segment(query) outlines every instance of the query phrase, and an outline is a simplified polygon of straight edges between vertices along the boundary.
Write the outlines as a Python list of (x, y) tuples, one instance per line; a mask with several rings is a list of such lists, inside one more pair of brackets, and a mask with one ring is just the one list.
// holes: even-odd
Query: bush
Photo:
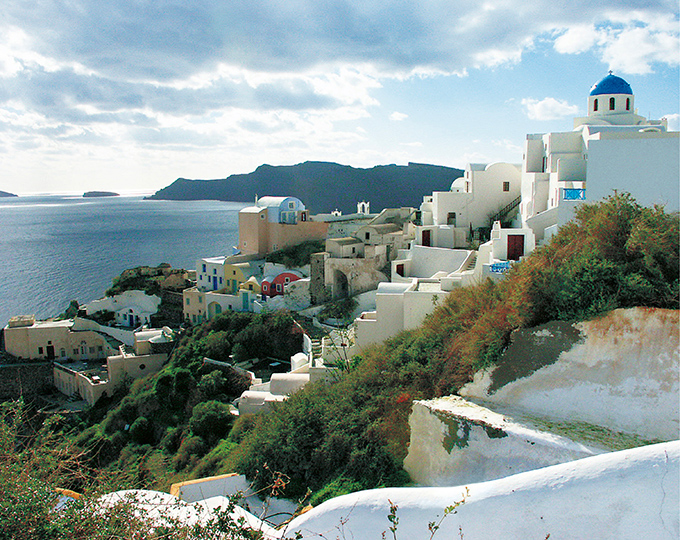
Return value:
[(176, 452), (181, 442), (182, 433), (182, 429), (178, 427), (168, 427), (160, 441), (160, 446), (169, 454)]
[(206, 442), (199, 436), (192, 436), (184, 439), (181, 443), (172, 461), (175, 470), (179, 471), (185, 468), (189, 465), (196, 462), (202, 456), (206, 453), (207, 449)]
[(189, 430), (195, 435), (202, 437), (209, 445), (213, 444), (218, 440), (224, 437), (229, 431), (233, 422), (233, 416), (228, 405), (217, 401), (212, 400), (197, 404), (193, 409), (188, 425)]
[(354, 480), (350, 480), (342, 476), (340, 476), (332, 481), (312, 495), (309, 500), (309, 505), (316, 506), (329, 499), (343, 495), (361, 490), (363, 487), (361, 483)]
[(336, 319), (344, 321), (349, 319), (358, 305), (358, 302), (353, 298), (345, 298), (326, 304), (319, 314), (319, 318), (323, 320), (328, 319)]
[(232, 347), (230, 339), (233, 337), (232, 333), (228, 331), (213, 331), (207, 336), (201, 339), (198, 346), (203, 347), (204, 355), (212, 359), (225, 362), (229, 361)]
[(154, 437), (152, 427), (148, 419), (144, 417), (140, 417), (134, 421), (129, 430), (130, 438), (135, 442), (141, 445), (153, 443)]

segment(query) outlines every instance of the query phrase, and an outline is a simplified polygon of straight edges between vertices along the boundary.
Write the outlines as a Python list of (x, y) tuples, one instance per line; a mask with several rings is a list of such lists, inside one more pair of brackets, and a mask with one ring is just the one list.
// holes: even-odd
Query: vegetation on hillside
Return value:
[(163, 263), (156, 267), (142, 266), (126, 270), (113, 279), (112, 286), (105, 292), (106, 296), (114, 296), (129, 290), (141, 290), (150, 295), (159, 295), (162, 289), (167, 289), (180, 291), (186, 287), (186, 282), (181, 279), (177, 280), (181, 286), (177, 287), (169, 287), (165, 284), (169, 277), (175, 274), (183, 275), (186, 270), (178, 269), (173, 269), (168, 263)]
[[(226, 365), (233, 361), (240, 362), (252, 359), (263, 359), (267, 364), (273, 360), (284, 366), (293, 354), (300, 351), (302, 346), (302, 331), (287, 313), (254, 314), (228, 312), (201, 325), (189, 329), (177, 345), (168, 364), (157, 374), (134, 382), (128, 394), (98, 405), (80, 427), (81, 431), (74, 439), (75, 446), (86, 454), (92, 467), (114, 471), (125, 471), (126, 486), (147, 486), (167, 488), (174, 480), (204, 474), (208, 466), (202, 461), (206, 453), (220, 445), (230, 445), (222, 439), (229, 433), (234, 420), (229, 404), (249, 387), (249, 380), (244, 373)], [(206, 357), (223, 364), (206, 362)], [(192, 470), (200, 465), (199, 470), (194, 475)]]
[(310, 264), (312, 254), (325, 251), (325, 242), (322, 240), (310, 240), (267, 254), (265, 258), (266, 262), (281, 264), (288, 268), (298, 268)]
[(579, 321), (619, 307), (646, 306), (679, 309), (678, 215), (667, 214), (660, 208), (642, 208), (626, 195), (617, 195), (602, 202), (580, 206), (574, 222), (567, 225), (545, 246), (539, 248), (510, 271), (504, 282), (487, 282), (452, 292), (419, 329), (402, 333), (355, 358), (335, 382), (310, 384), (265, 416), (244, 416), (234, 420), (226, 405), (239, 395), (245, 384), (236, 371), (219, 369), (202, 361), (205, 356), (221, 361), (269, 356), (285, 360), (300, 349), (301, 332), (289, 314), (227, 314), (191, 329), (178, 344), (168, 365), (157, 375), (134, 383), (127, 397), (110, 398), (110, 411), (101, 404), (78, 427), (80, 434), (73, 440), (76, 448), (86, 452), (88, 466), (117, 473), (118, 487), (149, 486), (166, 489), (171, 481), (234, 471), (245, 473), (259, 486), (269, 485), (274, 472), (289, 477), (286, 495), (301, 498), (310, 493), (312, 502), (352, 490), (402, 484), (409, 481), (401, 466), (409, 436), (408, 421), (412, 401), (456, 392), (479, 368), (494, 364), (507, 344), (512, 330), (558, 319)]
[(254, 540), (262, 537), (261, 532), (252, 530), (248, 524), (230, 517), (229, 513), (237, 499), (232, 499), (228, 508), (217, 513), (207, 522), (195, 524), (186, 523), (178, 517), (183, 504), (178, 501), (177, 505), (155, 505), (152, 512), (148, 512), (148, 502), (133, 493), (115, 503), (102, 504), (101, 495), (121, 489), (121, 475), (91, 469), (84, 455), (70, 442), (68, 425), (64, 418), (55, 415), (47, 417), (38, 414), (21, 401), (0, 403), (0, 540), (111, 540), (115, 539), (178, 540)]
[(532, 326), (554, 319), (577, 320), (593, 317), (612, 309), (639, 305), (678, 309), (678, 216), (666, 214), (661, 208), (642, 208), (626, 195), (618, 195), (600, 203), (584, 205), (578, 211), (574, 222), (564, 227), (554, 239), (511, 270), (506, 280), (496, 284), (490, 281), (453, 292), (419, 329), (401, 334), (354, 360), (353, 369), (334, 386), (310, 385), (281, 405), (274, 413), (251, 423), (251, 428), (224, 464), (253, 476), (264, 464), (291, 477), (290, 495), (300, 496), (306, 488), (319, 491), (318, 496), (336, 494), (346, 490), (393, 484), (402, 480), (400, 465), (404, 457), (409, 434), (407, 420), (412, 400), (454, 393), (479, 369), (495, 362), (504, 349), (514, 328)]

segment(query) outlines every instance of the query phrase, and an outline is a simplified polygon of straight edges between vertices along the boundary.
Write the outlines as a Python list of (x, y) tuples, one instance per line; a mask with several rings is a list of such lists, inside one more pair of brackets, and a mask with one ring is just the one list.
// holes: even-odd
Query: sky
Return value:
[(656, 119), (666, 117), (673, 130), (679, 129), (680, 27), (677, 0), (616, 0), (556, 2), (547, 0), (173, 0), (4, 0), (0, 5), (0, 190), (21, 194), (96, 190), (154, 192), (179, 178), (208, 179), (250, 172), (262, 164), (289, 165), (310, 160), (331, 161), (358, 167), (416, 162), (463, 168), (467, 162), (521, 161), (525, 134), (572, 130), (572, 117), (585, 115), (589, 88), (611, 70), (631, 83), (639, 114)]

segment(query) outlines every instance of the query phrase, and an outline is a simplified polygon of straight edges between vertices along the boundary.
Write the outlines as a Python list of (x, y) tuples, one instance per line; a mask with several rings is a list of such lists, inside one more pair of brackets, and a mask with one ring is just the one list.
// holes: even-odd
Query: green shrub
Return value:
[(359, 482), (355, 480), (350, 480), (342, 476), (340, 476), (332, 481), (316, 492), (309, 498), (309, 505), (316, 506), (329, 499), (350, 493), (358, 491), (363, 489), (363, 485)]
[(146, 417), (140, 417), (134, 421), (129, 430), (130, 438), (140, 445), (152, 443), (154, 439), (152, 427), (149, 421)]
[(179, 471), (187, 467), (188, 465), (196, 463), (198, 459), (206, 453), (208, 448), (206, 442), (199, 436), (192, 436), (184, 439), (181, 443), (172, 461), (175, 470)]
[(191, 417), (188, 424), (189, 429), (193, 434), (201, 437), (209, 444), (214, 443), (225, 436), (229, 431), (233, 422), (233, 415), (231, 414), (229, 405), (216, 401), (212, 400), (197, 404), (193, 409)]
[(323, 320), (326, 319), (336, 319), (344, 321), (349, 320), (359, 303), (353, 298), (349, 297), (334, 301), (325, 305), (319, 313), (319, 318)]

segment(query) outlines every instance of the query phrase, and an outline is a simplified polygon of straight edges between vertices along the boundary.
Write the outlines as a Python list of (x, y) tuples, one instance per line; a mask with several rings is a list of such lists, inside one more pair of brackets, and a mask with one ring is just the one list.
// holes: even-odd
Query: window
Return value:
[(447, 215), (447, 225), (456, 225), (456, 213), (454, 212), (449, 212)]
[(216, 275), (217, 274), (217, 270), (215, 269), (213, 269), (213, 275)]
[(627, 98), (626, 101), (626, 110), (630, 110), (630, 98)]
[(235, 276), (236, 274), (235, 270), (232, 270), (232, 275)]
[(60, 351), (60, 355), (62, 358), (66, 357), (66, 353), (65, 349), (62, 348)]
[(73, 354), (76, 355), (78, 355), (78, 351), (79, 352), (77, 348), (74, 348), (73, 350)]
[(598, 99), (595, 99), (594, 102), (593, 110), (596, 111), (598, 111)]
[(190, 298), (186, 298), (186, 305), (190, 305)]
[(89, 353), (93, 354), (94, 352), (95, 354), (95, 347), (91, 347), (93, 346), (89, 347)]
[(42, 355), (43, 353), (43, 347), (38, 347), (38, 354)]
[[(221, 276), (219, 279), (219, 283), (221, 284), (223, 283), (223, 279)], [(229, 280), (228, 279), (227, 284), (229, 284)]]
[(199, 296), (198, 298), (199, 304), (203, 302), (203, 297)]
[(510, 182), (508, 181), (504, 181), (503, 184), (503, 191), (505, 192), (509, 192), (510, 188)]
[(203, 264), (202, 267), (202, 271), (205, 272), (207, 271), (207, 267), (206, 264)]
[(98, 352), (103, 352), (103, 346), (98, 346)]
[(306, 222), (307, 220), (307, 214), (306, 212), (302, 212), (300, 216), (300, 218), (302, 222)]
[(193, 314), (192, 317), (194, 323), (196, 323), (197, 319), (195, 314)]
[(265, 216), (263, 212), (261, 215), (260, 213), (260, 219), (264, 220)]
[(289, 277), (285, 277), (284, 281), (286, 285), (287, 284), (290, 283), (290, 279)]
[(291, 210), (294, 210), (295, 208), (295, 203), (292, 201), (291, 200), (288, 204), (288, 208)]
[[(352, 250), (353, 255), (355, 252), (356, 254), (356, 249), (353, 245)], [(286, 279), (288, 279), (287, 277)]]
[(365, 235), (365, 240), (370, 240), (370, 232), (366, 232)]
[(276, 290), (277, 292), (281, 292), (282, 290), (282, 285), (279, 283), (277, 283), (276, 286)]
[(610, 110), (614, 110), (615, 108), (615, 98), (613, 97), (611, 97), (609, 101), (609, 108)]
[(144, 363), (142, 363), (139, 365), (139, 369), (141, 370), (145, 370), (146, 366)]

